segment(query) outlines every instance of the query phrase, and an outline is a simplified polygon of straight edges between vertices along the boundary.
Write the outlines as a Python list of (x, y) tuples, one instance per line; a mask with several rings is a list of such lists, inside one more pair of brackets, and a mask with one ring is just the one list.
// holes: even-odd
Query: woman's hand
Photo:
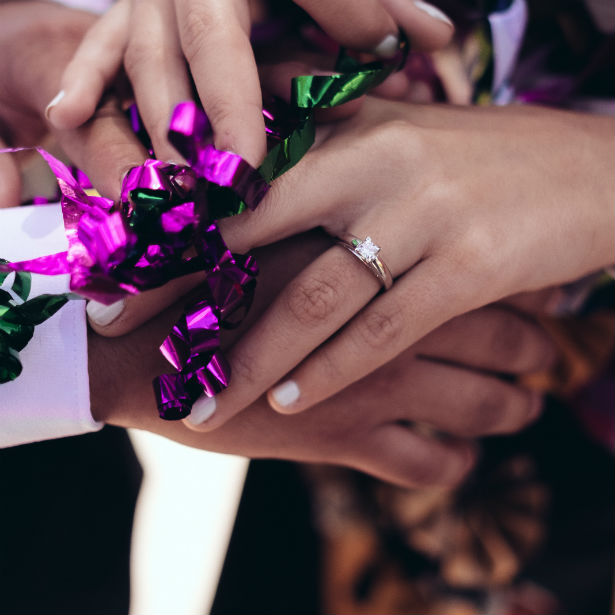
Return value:
[(198, 428), (215, 429), (270, 388), (269, 401), (276, 410), (287, 413), (302, 411), (334, 395), (405, 351), (429, 332), (454, 317), (509, 295), (570, 281), (609, 264), (613, 256), (612, 119), (526, 107), (471, 109), (413, 106), (369, 99), (358, 114), (343, 124), (328, 127), (328, 134), (295, 168), (280, 178), (256, 212), (222, 221), (221, 229), (231, 249), (241, 252), (320, 225), (334, 237), (348, 232), (362, 239), (370, 235), (396, 280), (391, 290), (377, 296), (381, 284), (349, 252), (335, 245), (298, 274), (228, 354), (233, 371), (232, 386), (216, 397), (216, 413)]
[[(166, 160), (179, 160), (179, 156), (167, 140), (168, 121), (176, 103), (192, 98), (191, 75), (214, 130), (214, 143), (217, 148), (236, 152), (257, 167), (265, 155), (265, 130), (262, 113), (262, 98), (256, 65), (250, 41), (252, 20), (250, 1), (241, 0), (119, 0), (91, 29), (64, 73), (60, 93), (54, 97), (48, 108), (49, 121), (59, 129), (76, 128), (93, 114), (104, 91), (124, 64), (132, 85), (140, 112), (158, 158)], [(406, 31), (416, 49), (434, 49), (444, 46), (452, 37), (453, 27), (447, 17), (433, 6), (421, 1), (399, 0), (295, 0), (296, 4), (306, 10), (334, 39), (346, 46), (384, 56), (393, 55), (398, 45), (398, 26)]]
[[(285, 417), (271, 411), (264, 397), (212, 434), (191, 432), (183, 422), (172, 423), (158, 419), (151, 388), (151, 378), (168, 368), (157, 347), (182, 307), (176, 306), (134, 332), (112, 341), (92, 334), (89, 341), (91, 398), (94, 418), (119, 425), (150, 430), (192, 446), (253, 457), (271, 457), (346, 465), (403, 486), (453, 485), (463, 479), (475, 461), (475, 448), (466, 438), (518, 431), (540, 414), (541, 396), (497, 377), (495, 373), (518, 374), (548, 367), (554, 358), (553, 346), (539, 327), (510, 308), (491, 306), (455, 319), (368, 376), (307, 412)], [(258, 257), (263, 277), (249, 319), (257, 319), (289, 279), (331, 245), (322, 235), (310, 235), (260, 251)], [(241, 330), (231, 333), (236, 345), (245, 333)], [(195, 416), (207, 408), (194, 409)]]
[[(44, 117), (44, 109), (49, 99), (57, 90), (62, 71), (74, 53), (83, 36), (96, 19), (88, 13), (67, 8), (53, 2), (24, 1), (0, 3), (0, 149), (5, 146), (39, 145), (50, 129)], [(101, 194), (118, 200), (122, 175), (131, 167), (141, 164), (148, 155), (136, 138), (119, 107), (111, 100), (100, 108), (90, 122), (79, 129), (56, 131), (57, 138), (64, 151), (77, 166), (85, 171)], [(0, 158), (0, 206), (18, 205), (20, 199), (20, 175), (13, 156), (4, 153)]]

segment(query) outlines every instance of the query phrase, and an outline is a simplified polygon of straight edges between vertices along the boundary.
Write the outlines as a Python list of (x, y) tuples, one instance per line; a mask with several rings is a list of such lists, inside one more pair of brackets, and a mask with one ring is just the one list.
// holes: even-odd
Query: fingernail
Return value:
[(201, 396), (195, 403), (192, 408), (191, 413), (186, 419), (187, 422), (194, 426), (200, 425), (209, 419), (214, 413), (216, 409), (216, 401), (214, 397)]
[(431, 17), (443, 22), (452, 27), (454, 27), (453, 23), (447, 15), (435, 6), (422, 0), (414, 0), (414, 3), (417, 8), (427, 14)]
[(274, 402), (279, 406), (283, 408), (295, 403), (299, 399), (300, 393), (300, 389), (295, 381), (289, 380), (275, 387), (271, 391), (271, 396)]
[(108, 305), (95, 301), (89, 301), (86, 308), (88, 316), (91, 322), (99, 326), (106, 326), (110, 324), (124, 311), (125, 302), (123, 299), (109, 305)]
[(395, 34), (389, 34), (373, 49), (373, 53), (378, 56), (384, 58), (390, 58), (394, 56), (397, 52), (399, 47), (399, 37)]
[(49, 119), (49, 115), (52, 108), (55, 106), (64, 98), (65, 94), (65, 90), (60, 90), (56, 96), (52, 99), (46, 107), (44, 113), (46, 118)]

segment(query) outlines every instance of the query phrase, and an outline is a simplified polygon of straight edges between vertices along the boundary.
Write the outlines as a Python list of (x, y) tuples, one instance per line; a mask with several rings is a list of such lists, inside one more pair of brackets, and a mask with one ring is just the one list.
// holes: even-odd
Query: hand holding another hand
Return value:
[[(345, 122), (322, 127), (319, 143), (295, 167), (277, 181), (257, 211), (221, 221), (221, 230), (232, 251), (243, 252), (321, 225), (332, 237), (350, 233), (362, 239), (369, 235), (382, 250), (379, 255), (396, 279), (392, 289), (376, 297), (381, 284), (341, 247), (334, 246), (316, 258), (285, 287), (261, 318), (243, 335), (227, 355), (233, 368), (233, 385), (211, 401), (204, 397), (201, 403), (216, 410), (197, 428), (207, 430), (217, 428), (268, 390), (271, 406), (286, 414), (305, 410), (328, 398), (400, 355), (431, 331), (456, 316), (516, 293), (568, 282), (609, 264), (614, 250), (612, 232), (612, 119), (529, 107), (467, 108), (416, 106), (369, 98), (357, 114)], [(118, 320), (95, 328), (105, 335), (119, 335), (157, 311), (146, 294), (128, 302)]]
[[(167, 367), (157, 348), (182, 306), (177, 305), (131, 333), (112, 340), (90, 335), (91, 393), (95, 418), (120, 426), (147, 429), (192, 446), (253, 457), (270, 457), (339, 464), (352, 467), (404, 486), (457, 484), (469, 471), (475, 460), (475, 446), (466, 439), (486, 435), (514, 432), (533, 421), (539, 415), (542, 397), (494, 374), (516, 375), (547, 367), (553, 362), (553, 349), (547, 336), (530, 320), (509, 307), (491, 306), (454, 319), (374, 372), (330, 398), (316, 404), (310, 411), (286, 417), (272, 412), (263, 396), (254, 402), (246, 410), (212, 433), (199, 433), (186, 428), (184, 422), (159, 421), (151, 391), (151, 378)], [(257, 256), (262, 268), (261, 286), (249, 318), (257, 319), (294, 274), (332, 245), (323, 235), (311, 235), (260, 250)], [(235, 345), (241, 342), (245, 330), (232, 331)]]
[[(60, 93), (54, 97), (48, 109), (49, 121), (58, 129), (76, 128), (92, 116), (104, 92), (123, 66), (128, 74), (143, 121), (151, 138), (156, 157), (163, 160), (178, 160), (179, 156), (167, 139), (168, 124), (174, 105), (193, 97), (191, 78), (214, 130), (214, 144), (218, 149), (234, 151), (255, 167), (261, 163), (266, 153), (265, 127), (262, 114), (262, 95), (250, 38), (253, 19), (265, 11), (266, 4), (245, 0), (119, 0), (89, 31), (63, 75)], [(444, 46), (453, 34), (453, 25), (444, 14), (433, 6), (422, 1), (400, 0), (295, 0), (331, 37), (343, 45), (384, 57), (393, 56), (399, 44), (398, 27), (404, 28), (415, 49), (434, 49)], [(286, 53), (278, 48), (278, 60)]]

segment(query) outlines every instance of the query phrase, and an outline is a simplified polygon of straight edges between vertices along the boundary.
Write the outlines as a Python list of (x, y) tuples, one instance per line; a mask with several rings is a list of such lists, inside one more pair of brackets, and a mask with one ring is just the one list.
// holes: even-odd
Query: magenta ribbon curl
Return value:
[[(231, 369), (220, 350), (220, 330), (238, 325), (252, 303), (258, 267), (253, 257), (231, 253), (221, 237), (215, 219), (242, 211), (246, 207), (254, 211), (270, 187), (257, 170), (236, 154), (217, 150), (210, 144), (211, 128), (205, 112), (192, 102), (184, 102), (175, 108), (170, 124), (169, 139), (190, 165), (182, 166), (151, 159), (130, 170), (123, 181), (120, 202), (116, 205), (110, 199), (88, 195), (80, 184), (83, 179), (46, 151), (36, 147), (56, 176), (62, 194), (61, 205), (68, 245), (67, 251), (30, 260), (0, 265), (0, 271), (28, 271), (45, 275), (70, 274), (70, 289), (83, 297), (109, 304), (129, 295), (160, 286), (175, 278), (198, 271), (206, 272), (201, 298), (188, 304), (183, 315), (159, 349), (177, 371), (154, 378), (153, 384), (161, 419), (180, 420), (189, 414), (194, 401), (203, 394), (213, 396), (228, 386)], [(230, 197), (220, 199), (222, 191), (230, 192)], [(216, 202), (220, 200), (226, 204), (222, 210)]]

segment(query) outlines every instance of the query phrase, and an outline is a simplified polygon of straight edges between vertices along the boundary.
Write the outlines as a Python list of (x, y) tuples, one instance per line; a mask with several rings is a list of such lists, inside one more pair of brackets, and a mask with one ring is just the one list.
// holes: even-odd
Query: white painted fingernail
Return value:
[(399, 39), (397, 35), (393, 34), (389, 34), (374, 48), (373, 53), (378, 56), (384, 58), (390, 58), (394, 56), (397, 52), (399, 47)]
[(422, 0), (414, 0), (414, 3), (417, 8), (432, 17), (452, 27), (454, 27), (453, 23), (449, 17), (437, 7), (433, 5)]
[(125, 302), (123, 299), (109, 305), (108, 305), (95, 301), (89, 301), (86, 308), (88, 316), (91, 322), (99, 326), (106, 326), (112, 323), (122, 312), (125, 306)]
[(60, 90), (56, 96), (51, 100), (45, 109), (44, 113), (46, 118), (49, 119), (49, 115), (52, 108), (55, 106), (64, 98), (65, 94), (65, 90)]
[(274, 402), (281, 407), (286, 407), (294, 403), (299, 399), (300, 393), (300, 389), (295, 381), (289, 380), (277, 386), (271, 390), (271, 396)]
[(216, 409), (216, 401), (214, 397), (208, 397), (204, 395), (196, 401), (192, 408), (191, 413), (186, 419), (187, 422), (194, 426), (200, 425), (209, 419), (214, 413)]

